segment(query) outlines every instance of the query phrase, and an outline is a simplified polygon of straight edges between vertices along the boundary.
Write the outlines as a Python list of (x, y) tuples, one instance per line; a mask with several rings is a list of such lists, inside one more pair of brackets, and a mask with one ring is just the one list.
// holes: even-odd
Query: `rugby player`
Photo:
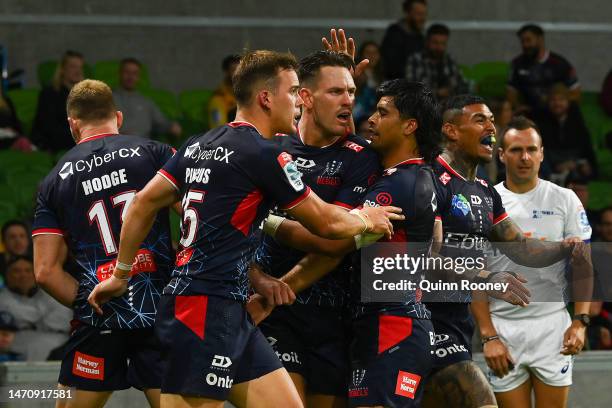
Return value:
[[(59, 406), (103, 406), (113, 391), (134, 387), (144, 391), (151, 406), (158, 407), (162, 368), (160, 347), (153, 330), (156, 309), (163, 287), (167, 284), (174, 255), (172, 248), (167, 209), (163, 209), (151, 221), (151, 232), (145, 235), (142, 243), (127, 261), (133, 266), (130, 274), (122, 277), (129, 290), (105, 305), (100, 316), (87, 304), (87, 297), (98, 282), (113, 278), (122, 221), (135, 196), (173, 154), (174, 148), (142, 137), (120, 135), (118, 130), (122, 123), (122, 113), (116, 110), (110, 88), (100, 81), (84, 80), (73, 87), (67, 99), (68, 120), (71, 132), (77, 145), (67, 152), (43, 181), (38, 196), (33, 229), (34, 265), (37, 283), (62, 304), (74, 309), (73, 328), (61, 366), (59, 381), (61, 387), (76, 387), (73, 398), (57, 402)], [(73, 276), (62, 269), (66, 249), (65, 243), (78, 264), (78, 274)]]
[[(293, 157), (305, 183), (325, 201), (350, 210), (361, 204), (367, 188), (379, 174), (379, 159), (364, 139), (347, 133), (351, 127), (351, 116), (356, 88), (350, 71), (354, 69), (353, 59), (346, 54), (330, 51), (317, 51), (300, 60), (298, 75), (301, 87), (299, 94), (302, 101), (302, 114), (295, 134), (276, 137), (283, 149)], [(346, 380), (349, 373), (347, 349), (348, 341), (342, 318), (346, 302), (348, 285), (343, 269), (339, 268), (298, 295), (296, 303), (290, 306), (278, 307), (259, 327), (270, 343), (288, 371), (303, 401), (310, 407), (334, 407), (346, 400)], [(280, 278), (307, 254), (283, 244), (264, 234), (256, 256), (257, 264), (268, 274)], [(256, 290), (262, 275), (255, 266), (250, 272), (250, 279)]]
[[(472, 310), (478, 324), (481, 337), (491, 339), (484, 344), (484, 354), (490, 371), (489, 380), (501, 408), (528, 408), (532, 406), (532, 389), (535, 395), (535, 406), (566, 407), (569, 388), (572, 382), (572, 355), (579, 353), (584, 344), (586, 327), (589, 322), (589, 302), (575, 301), (573, 320), (565, 308), (564, 297), (566, 262), (560, 262), (538, 270), (528, 270), (515, 264), (505, 256), (493, 257), (492, 270), (522, 270), (524, 275), (529, 277), (528, 287), (535, 301), (523, 308), (496, 302), (477, 301), (472, 303)], [(591, 229), (584, 208), (574, 192), (537, 177), (544, 154), (541, 137), (534, 123), (523, 117), (517, 117), (510, 122), (500, 141), (499, 155), (506, 168), (506, 181), (495, 186), (508, 213), (528, 236), (547, 241), (560, 241), (573, 236), (588, 242), (591, 237)]]
[(146, 234), (157, 211), (178, 198), (182, 198), (183, 208), (182, 237), (174, 271), (161, 299), (156, 328), (165, 348), (165, 369), (162, 380), (162, 404), (169, 406), (221, 407), (227, 398), (237, 406), (262, 407), (274, 406), (299, 407), (304, 406), (289, 376), (263, 335), (252, 323), (244, 306), (248, 290), (247, 270), (256, 244), (254, 232), (274, 203), (315, 233), (330, 238), (350, 237), (361, 232), (392, 234), (391, 219), (402, 219), (398, 208), (367, 209), (351, 214), (336, 206), (324, 202), (304, 184), (294, 160), (271, 140), (276, 133), (295, 133), (294, 119), (299, 112), (297, 62), (292, 55), (268, 51), (254, 51), (243, 56), (234, 78), (234, 91), (238, 105), (236, 121), (201, 135), (190, 138), (179, 151), (135, 198), (123, 224), (115, 279), (101, 282), (88, 299), (96, 309), (110, 297), (121, 295), (127, 288), (124, 279), (131, 266), (123, 262), (133, 257), (137, 247)]
[[(477, 165), (491, 161), (496, 132), (493, 115), (482, 98), (471, 95), (458, 95), (448, 100), (444, 109), (442, 130), (446, 140), (444, 151), (436, 160), (433, 167), (438, 183), (438, 210), (442, 219), (443, 231), (443, 243), (442, 254), (449, 257), (481, 257), (487, 242), (516, 243), (500, 249), (517, 264), (534, 267), (545, 267), (566, 258), (571, 254), (577, 257), (582, 255), (585, 248), (569, 240), (562, 243), (547, 243), (525, 237), (518, 226), (508, 217), (498, 192), (484, 180), (476, 178)], [(423, 407), (455, 406), (460, 407), (475, 407), (496, 406), (495, 397), (484, 375), (471, 359), (471, 342), (474, 326), (468, 308), (471, 298), (470, 291), (453, 291), (435, 299), (428, 293), (425, 297), (431, 313), (436, 335), (436, 350), (432, 374), (427, 383), (423, 400)], [(480, 278), (489, 279), (491, 272), (483, 270)], [(524, 304), (528, 302), (514, 302), (510, 303)]]

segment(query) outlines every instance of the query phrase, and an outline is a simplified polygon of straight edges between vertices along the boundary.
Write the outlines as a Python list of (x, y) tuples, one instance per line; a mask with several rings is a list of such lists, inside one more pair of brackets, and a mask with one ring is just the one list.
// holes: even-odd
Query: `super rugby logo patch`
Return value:
[(277, 158), (277, 160), (283, 170), (290, 184), (294, 190), (298, 192), (304, 189), (304, 184), (301, 178), (302, 175), (298, 169), (296, 163), (292, 159), (291, 155), (283, 151)]

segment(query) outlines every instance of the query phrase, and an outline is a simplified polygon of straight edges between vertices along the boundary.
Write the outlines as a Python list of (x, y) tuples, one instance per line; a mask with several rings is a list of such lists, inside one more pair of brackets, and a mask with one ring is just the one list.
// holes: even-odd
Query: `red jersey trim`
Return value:
[(115, 133), (104, 133), (106, 134), (101, 134), (92, 136), (79, 141), (77, 144), (81, 144), (82, 143), (91, 141), (102, 138), (110, 136), (118, 135)]
[(336, 205), (349, 210), (352, 210), (354, 207), (345, 203), (338, 201), (334, 201), (332, 204)]
[(307, 187), (303, 194), (296, 199), (289, 203), (285, 206), (280, 209), (284, 210), (289, 210), (295, 207), (305, 200), (310, 194), (312, 190), (307, 185)]
[(156, 173), (160, 175), (165, 179), (178, 191), (179, 189), (178, 184), (176, 180), (171, 174), (166, 171), (162, 169), (161, 169)]
[(465, 181), (467, 181), (463, 176), (456, 171), (440, 156), (439, 155), (436, 159), (441, 165), (447, 169), (450, 173), (459, 178)]
[(63, 236), (65, 232), (60, 229), (52, 228), (40, 228), (32, 231), (32, 235), (33, 237), (39, 235), (48, 235), (46, 234), (55, 235), (59, 235)]
[(493, 226), (494, 226), (504, 220), (510, 216), (505, 212), (493, 220)]

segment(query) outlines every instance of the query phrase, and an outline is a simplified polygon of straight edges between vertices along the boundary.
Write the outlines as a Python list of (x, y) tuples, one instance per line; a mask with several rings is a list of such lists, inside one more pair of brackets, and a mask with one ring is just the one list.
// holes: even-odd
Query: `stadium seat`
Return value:
[[(37, 75), (40, 86), (43, 87), (50, 85), (52, 81), (58, 64), (58, 60), (47, 60), (49, 61), (44, 61), (38, 64), (37, 71)], [(93, 68), (89, 64), (85, 63), (84, 66), (84, 78), (93, 78)]]
[(506, 86), (509, 75), (510, 69), (509, 63), (500, 61), (492, 61), (490, 62), (482, 62), (474, 65), (470, 71), (470, 78), (476, 82), (478, 94), (484, 97), (504, 97), (506, 93)]
[[(599, 179), (608, 181), (612, 181), (612, 150), (608, 149), (600, 149), (595, 151), (598, 165), (599, 173)], [(608, 194), (612, 197), (612, 189), (608, 190)]]
[(52, 156), (45, 152), (40, 151), (30, 152), (25, 152), (10, 150), (0, 151), (0, 161), (2, 165), (0, 168), (0, 172), (4, 172), (11, 171), (15, 169), (23, 169), (27, 170), (33, 168), (42, 168), (46, 171), (50, 170), (53, 167), (54, 163)]
[(176, 120), (180, 119), (180, 112), (176, 96), (172, 92), (165, 90), (158, 89), (154, 89), (150, 88), (141, 90), (141, 93), (145, 96), (153, 100), (160, 109), (169, 119)]
[[(109, 60), (107, 61), (100, 61), (95, 64), (94, 69), (94, 78), (104, 82), (114, 89), (118, 87), (119, 83), (119, 72), (120, 60)], [(141, 90), (150, 88), (150, 82), (147, 67), (142, 64), (140, 79), (137, 88)]]
[(39, 90), (35, 89), (15, 89), (7, 92), (8, 97), (11, 99), (15, 108), (16, 114), (23, 127), (23, 131), (25, 135), (30, 135), (36, 112)]
[(612, 119), (607, 116), (596, 101), (582, 100), (580, 107), (587, 126), (591, 134), (591, 138), (595, 149), (603, 148), (604, 137), (606, 133), (612, 130)]
[(598, 210), (607, 206), (612, 205), (612, 182), (597, 181), (593, 181), (589, 183), (589, 209)]
[(183, 119), (184, 134), (193, 134), (202, 132), (208, 129), (208, 117), (206, 113), (206, 109), (214, 91), (202, 89), (182, 91), (179, 96), (179, 104)]

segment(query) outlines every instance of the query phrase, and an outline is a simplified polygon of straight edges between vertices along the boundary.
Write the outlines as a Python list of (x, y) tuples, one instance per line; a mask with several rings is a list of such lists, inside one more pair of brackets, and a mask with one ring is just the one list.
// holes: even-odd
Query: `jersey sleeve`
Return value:
[(291, 155), (272, 143), (268, 143), (262, 148), (259, 160), (252, 161), (252, 167), (248, 173), (257, 175), (258, 185), (279, 204), (279, 208), (283, 210), (288, 210), (298, 205), (310, 194), (311, 190), (303, 181), (296, 164), (293, 160)]
[(493, 200), (493, 226), (494, 226), (509, 217), (503, 205), (502, 199), (497, 190), (493, 187), (489, 185), (489, 189), (491, 192)]
[[(173, 154), (172, 151), (173, 149), (166, 145), (166, 146), (172, 150), (167, 151), (161, 155), (166, 157), (171, 153), (172, 154), (161, 168), (157, 173), (165, 179), (178, 191), (180, 191), (182, 184), (181, 179), (182, 181), (181, 175), (185, 174), (184, 170), (184, 162), (182, 158), (188, 155), (189, 150), (194, 143), (194, 141), (199, 135), (192, 137), (186, 141), (180, 149)], [(163, 160), (162, 156), (159, 160)]]
[(57, 211), (54, 205), (52, 196), (53, 192), (53, 186), (48, 177), (43, 182), (42, 186), (37, 195), (36, 207), (34, 217), (32, 236), (48, 234), (60, 235), (64, 235), (64, 231), (61, 226)]
[(343, 181), (333, 204), (349, 209), (353, 209), (363, 202), (363, 199), (368, 188), (374, 181), (379, 173), (379, 167), (377, 155), (368, 149), (367, 151), (358, 152), (356, 157), (352, 162), (350, 167), (347, 172), (347, 177)]
[(567, 204), (564, 229), (564, 238), (574, 237), (578, 237), (585, 241), (589, 241), (591, 238), (592, 230), (585, 210), (579, 199), (573, 191), (567, 191)]
[(571, 89), (578, 87), (579, 83), (576, 71), (569, 61), (563, 59), (563, 81), (566, 86)]

